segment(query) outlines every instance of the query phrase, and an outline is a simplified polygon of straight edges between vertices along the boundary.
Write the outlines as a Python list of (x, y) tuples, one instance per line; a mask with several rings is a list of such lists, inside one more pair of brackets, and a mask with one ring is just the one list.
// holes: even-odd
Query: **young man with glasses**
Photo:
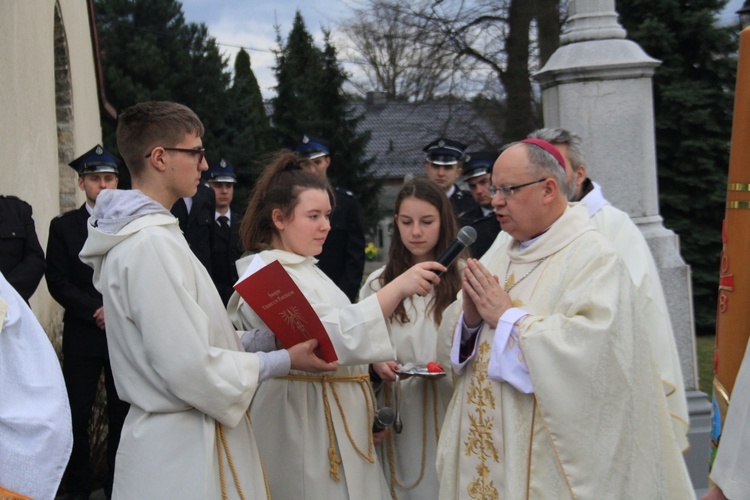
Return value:
[(437, 460), (441, 499), (462, 498), (478, 493), (483, 498), (516, 498), (539, 495), (555, 498), (649, 498), (656, 492), (663, 498), (692, 498), (694, 494), (680, 448), (670, 427), (670, 413), (653, 362), (646, 330), (642, 328), (636, 293), (625, 266), (603, 236), (591, 226), (585, 206), (567, 204), (565, 163), (559, 151), (545, 140), (529, 139), (508, 146), (493, 166), (492, 181), (495, 191), (492, 203), (502, 228), (510, 237), (502, 247), (492, 247), (480, 262), (469, 258), (464, 273), (462, 298), (447, 309), (438, 335), (454, 336), (450, 359), (454, 373), (454, 394), (441, 434)]
[[(178, 218), (179, 224), (192, 251), (209, 272), (213, 274), (212, 263), (212, 251), (214, 232), (215, 195), (213, 190), (201, 183), (192, 197), (184, 197), (177, 200), (171, 209), (172, 214)], [(205, 148), (192, 149), (171, 147), (163, 149), (172, 154), (188, 155), (199, 165), (203, 164), (205, 155)]]
[[(198, 117), (186, 106), (169, 102), (143, 102), (125, 110), (118, 116), (117, 141), (119, 150), (131, 172), (133, 189), (128, 191), (106, 190), (100, 194), (88, 227), (88, 237), (80, 258), (94, 269), (94, 285), (102, 293), (107, 314), (107, 337), (113, 373), (120, 397), (131, 404), (121, 435), (114, 478), (114, 497), (127, 498), (267, 498), (264, 476), (247, 410), (260, 382), (270, 377), (288, 375), (290, 368), (313, 372), (334, 370), (337, 365), (325, 363), (312, 353), (318, 342), (312, 340), (282, 351), (245, 353), (208, 272), (192, 254), (169, 208), (180, 198), (193, 196), (207, 167), (201, 153), (204, 128)], [(269, 331), (247, 333), (241, 341), (260, 351), (275, 349), (274, 337)]]

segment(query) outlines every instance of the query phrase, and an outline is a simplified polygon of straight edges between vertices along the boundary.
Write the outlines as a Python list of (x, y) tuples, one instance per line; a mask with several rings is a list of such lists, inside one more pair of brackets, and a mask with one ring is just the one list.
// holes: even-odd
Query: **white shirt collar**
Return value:
[[(224, 214), (223, 215), (226, 216), (228, 218), (230, 225), (231, 223), (231, 209), (230, 209)], [(220, 214), (219, 212), (215, 212), (215, 221), (219, 222), (218, 221), (219, 217), (222, 216), (221, 212)]]
[(600, 185), (593, 181), (592, 183), (594, 187), (588, 194), (581, 199), (581, 202), (584, 203), (589, 213), (589, 217), (593, 217), (603, 206), (611, 204), (605, 199)]

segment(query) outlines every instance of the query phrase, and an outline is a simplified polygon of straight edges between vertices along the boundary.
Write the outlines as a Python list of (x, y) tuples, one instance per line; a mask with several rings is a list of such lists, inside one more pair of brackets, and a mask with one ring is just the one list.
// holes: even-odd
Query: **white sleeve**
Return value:
[(504, 313), (498, 322), (495, 333), (488, 365), (488, 372), (490, 379), (499, 382), (507, 382), (522, 393), (530, 394), (534, 392), (529, 372), (523, 353), (520, 348), (518, 336), (518, 328), (515, 324), (518, 320), (530, 314), (519, 308), (511, 308)]

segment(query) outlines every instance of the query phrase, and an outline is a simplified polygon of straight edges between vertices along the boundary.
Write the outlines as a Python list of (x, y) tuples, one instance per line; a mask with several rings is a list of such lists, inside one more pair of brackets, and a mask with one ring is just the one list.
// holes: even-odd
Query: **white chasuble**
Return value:
[(505, 499), (546, 498), (693, 498), (692, 487), (670, 424), (666, 400), (654, 368), (649, 341), (637, 323), (633, 288), (625, 267), (602, 236), (593, 229), (583, 206), (572, 206), (536, 241), (522, 252), (516, 240), (510, 240), (504, 249), (482, 259), (488, 268), (508, 290), (514, 305), (531, 313), (519, 323), (518, 338), (535, 392), (524, 395), (507, 383), (491, 381), (487, 372), (495, 331), (486, 324), (479, 330), (475, 355), (455, 378), (454, 396), (448, 409), (439, 444), (437, 466), (441, 485), (440, 498), (500, 498)]

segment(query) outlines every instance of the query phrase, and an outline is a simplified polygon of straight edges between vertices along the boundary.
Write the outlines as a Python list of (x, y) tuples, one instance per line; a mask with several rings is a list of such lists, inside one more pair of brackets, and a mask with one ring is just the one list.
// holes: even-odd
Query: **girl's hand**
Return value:
[(415, 294), (422, 296), (426, 295), (440, 282), (440, 278), (434, 273), (437, 271), (445, 272), (446, 268), (442, 265), (436, 262), (423, 262), (413, 266), (379, 290), (376, 294), (382, 311), (385, 318), (388, 319), (401, 301)]
[(375, 447), (377, 447), (381, 445), (388, 435), (389, 431), (389, 429), (387, 428), (383, 430), (378, 432), (373, 433), (373, 443)]
[(399, 287), (402, 294), (402, 300), (416, 294), (422, 296), (426, 295), (431, 291), (433, 287), (440, 283), (440, 279), (434, 271), (446, 272), (447, 270), (443, 265), (433, 261), (419, 263), (413, 266), (396, 278), (392, 283), (399, 283)]
[(336, 370), (338, 366), (336, 362), (327, 363), (312, 352), (318, 345), (317, 339), (312, 339), (296, 345), (288, 349), (292, 369), (316, 373)]
[(396, 379), (396, 374), (395, 372), (398, 368), (398, 364), (394, 361), (385, 361), (387, 362), (373, 363), (372, 365), (373, 369), (378, 376), (385, 382), (394, 382)]

